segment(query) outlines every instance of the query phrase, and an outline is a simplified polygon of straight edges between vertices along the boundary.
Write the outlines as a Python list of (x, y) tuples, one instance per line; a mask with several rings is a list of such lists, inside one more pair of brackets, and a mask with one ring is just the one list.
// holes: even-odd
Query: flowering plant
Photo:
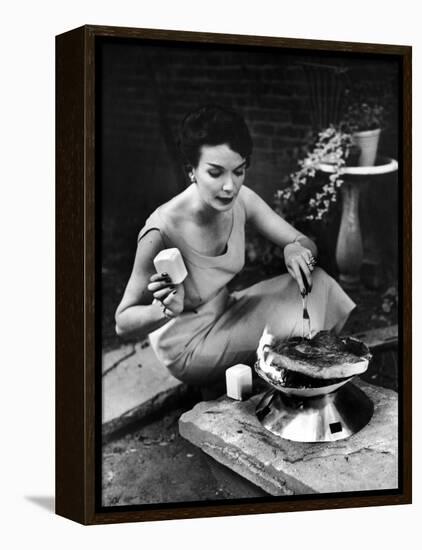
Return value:
[[(277, 210), (284, 215), (291, 218), (288, 213), (302, 199), (301, 211), (299, 217), (303, 220), (322, 220), (332, 205), (337, 199), (337, 192), (343, 183), (342, 174), (353, 143), (351, 134), (331, 126), (319, 133), (314, 147), (310, 150), (305, 158), (299, 161), (299, 169), (290, 175), (290, 184), (283, 189), (276, 192), (275, 202)], [(328, 163), (332, 165), (333, 171), (329, 176), (329, 181), (321, 186), (309, 186), (315, 179), (318, 167), (323, 163)], [(308, 192), (305, 201), (301, 193), (306, 188)]]
[(355, 101), (355, 102), (349, 104), (343, 116), (341, 125), (344, 131), (351, 133), (359, 131), (366, 131), (381, 128), (384, 123), (384, 108), (381, 104), (374, 102)]

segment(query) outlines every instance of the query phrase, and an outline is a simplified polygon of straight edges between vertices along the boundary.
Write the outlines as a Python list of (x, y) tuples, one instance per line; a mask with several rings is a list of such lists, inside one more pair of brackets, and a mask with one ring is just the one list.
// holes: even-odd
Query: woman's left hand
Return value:
[[(296, 281), (299, 287), (300, 292), (304, 296), (307, 292), (312, 290), (312, 274), (314, 262), (312, 251), (297, 242), (293, 243), (290, 243), (284, 247), (284, 256), (285, 264), (290, 274)], [(305, 277), (308, 284), (308, 290), (305, 286), (301, 271)]]

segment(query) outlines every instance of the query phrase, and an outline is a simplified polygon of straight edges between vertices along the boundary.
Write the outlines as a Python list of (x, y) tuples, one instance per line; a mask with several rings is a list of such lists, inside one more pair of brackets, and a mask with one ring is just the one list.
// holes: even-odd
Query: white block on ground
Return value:
[(226, 379), (226, 390), (227, 396), (233, 399), (240, 400), (250, 397), (252, 390), (252, 370), (248, 365), (238, 364), (227, 369), (225, 373)]

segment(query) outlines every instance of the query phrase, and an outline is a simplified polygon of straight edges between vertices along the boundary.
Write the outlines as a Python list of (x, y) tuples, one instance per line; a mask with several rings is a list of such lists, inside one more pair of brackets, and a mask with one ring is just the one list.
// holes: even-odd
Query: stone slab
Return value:
[(102, 375), (106, 374), (110, 371), (118, 366), (122, 361), (135, 354), (135, 344), (125, 344), (116, 349), (111, 350), (103, 354), (102, 359)]
[(262, 427), (255, 415), (255, 408), (263, 394), (258, 394), (243, 402), (234, 401), (224, 396), (215, 401), (201, 402), (180, 417), (179, 424), (180, 434), (219, 462), (250, 481), (268, 493), (277, 496), (284, 495), (394, 489), (398, 487), (398, 420), (397, 393), (356, 379), (353, 383), (365, 391), (374, 403), (374, 414), (368, 425), (348, 439), (333, 442), (315, 443), (302, 443), (287, 441), (276, 436)]
[(166, 368), (160, 363), (148, 342), (129, 345), (125, 345), (118, 349), (105, 353), (102, 359), (103, 372), (102, 379), (102, 416), (103, 436), (123, 427), (134, 420), (139, 420), (159, 411), (180, 399), (187, 391), (187, 386), (172, 376)]

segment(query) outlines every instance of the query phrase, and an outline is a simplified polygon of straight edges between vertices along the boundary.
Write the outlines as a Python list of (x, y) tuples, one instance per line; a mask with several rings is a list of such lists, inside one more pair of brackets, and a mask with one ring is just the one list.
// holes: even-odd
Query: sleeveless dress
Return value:
[[(166, 248), (179, 248), (189, 275), (184, 280), (185, 299), (183, 313), (149, 335), (150, 342), (159, 359), (177, 379), (193, 385), (204, 385), (221, 381), (227, 368), (237, 363), (253, 364), (259, 340), (265, 327), (276, 337), (285, 339), (302, 334), (302, 301), (297, 283), (288, 273), (263, 281), (240, 291), (229, 293), (226, 284), (243, 269), (245, 258), (245, 208), (239, 196), (233, 206), (233, 222), (225, 253), (217, 256), (206, 256), (195, 251), (174, 229), (170, 229), (160, 207), (153, 212), (138, 235), (138, 241), (151, 229), (159, 229)], [(355, 305), (334, 279), (317, 267), (312, 274), (312, 291), (307, 299), (313, 334), (320, 330), (341, 329)]]

